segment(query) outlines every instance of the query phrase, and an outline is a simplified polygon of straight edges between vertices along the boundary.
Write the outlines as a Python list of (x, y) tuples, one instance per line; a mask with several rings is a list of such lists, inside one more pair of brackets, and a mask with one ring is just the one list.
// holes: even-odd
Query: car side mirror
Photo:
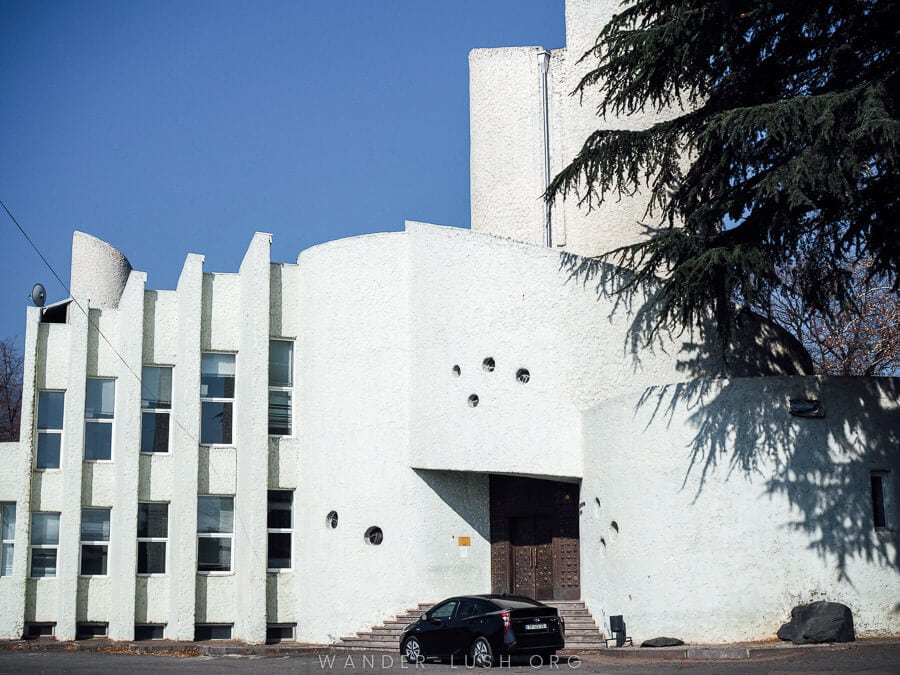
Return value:
[(426, 622), (428, 621), (428, 617), (426, 613), (423, 613), (420, 617), (420, 621)]

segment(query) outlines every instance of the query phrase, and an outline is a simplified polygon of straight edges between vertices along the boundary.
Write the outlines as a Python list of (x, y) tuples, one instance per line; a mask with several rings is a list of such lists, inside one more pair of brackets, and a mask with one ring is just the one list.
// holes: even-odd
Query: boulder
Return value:
[(807, 644), (831, 642), (849, 642), (855, 640), (852, 614), (849, 608), (843, 604), (823, 601), (797, 606), (791, 610), (791, 620), (780, 628), (777, 633), (778, 638), (797, 644)]
[(657, 637), (644, 641), (641, 645), (641, 647), (667, 647), (684, 645), (683, 641), (679, 639), (670, 637)]

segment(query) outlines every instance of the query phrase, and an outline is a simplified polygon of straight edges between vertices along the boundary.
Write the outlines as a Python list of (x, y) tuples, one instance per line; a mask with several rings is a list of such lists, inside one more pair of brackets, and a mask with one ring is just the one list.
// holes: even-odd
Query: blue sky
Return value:
[[(477, 47), (539, 45), (552, 50), (564, 45), (564, 0), (295, 0), (291, 2), (84, 0), (65, 2), (2, 0), (0, 10), (0, 196), (66, 284), (69, 278), (71, 233), (79, 228), (119, 247), (136, 269), (148, 272), (148, 288), (173, 288), (187, 252), (206, 254), (206, 271), (235, 272), (254, 231), (273, 233), (272, 260), (294, 262), (301, 250), (334, 238), (401, 229), (406, 219), (469, 227), (468, 50)], [(46, 285), (49, 303), (68, 295), (6, 215), (0, 211), (2, 283), (0, 287), (0, 337), (24, 338), (24, 312), (33, 283)]]

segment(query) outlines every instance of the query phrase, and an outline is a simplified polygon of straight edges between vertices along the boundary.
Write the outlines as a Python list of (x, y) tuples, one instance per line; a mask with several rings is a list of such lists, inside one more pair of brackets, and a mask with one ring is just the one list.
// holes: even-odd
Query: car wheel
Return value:
[(416, 637), (410, 637), (405, 641), (403, 648), (403, 654), (409, 664), (424, 663), (424, 657), (422, 653), (420, 644)]
[(490, 644), (487, 639), (483, 637), (478, 637), (472, 645), (470, 655), (471, 655), (473, 664), (477, 667), (493, 667), (493, 651)]

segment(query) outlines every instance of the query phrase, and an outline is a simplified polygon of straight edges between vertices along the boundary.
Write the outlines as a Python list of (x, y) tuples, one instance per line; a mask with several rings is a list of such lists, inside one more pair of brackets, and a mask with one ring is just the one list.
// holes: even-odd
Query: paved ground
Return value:
[[(0, 643), (0, 675), (11, 673), (80, 673), (146, 675), (168, 672), (191, 673), (215, 673), (320, 675), (330, 673), (376, 673), (395, 674), (465, 673), (473, 670), (460, 663), (426, 664), (417, 668), (402, 661), (399, 654), (344, 652), (301, 647), (248, 649), (243, 646), (204, 644), (192, 645), (150, 645), (165, 649), (142, 654), (131, 652), (127, 646), (93, 642), (76, 644)], [(532, 666), (525, 658), (504, 663), (490, 671), (495, 674), (544, 672), (601, 673), (695, 673), (699, 674), (802, 673), (842, 672), (900, 674), (900, 641), (862, 641), (848, 644), (801, 647), (780, 644), (718, 647), (695, 647), (660, 650), (628, 649), (560, 657), (558, 663)], [(203, 651), (255, 651), (259, 653), (230, 654), (199, 653)]]

